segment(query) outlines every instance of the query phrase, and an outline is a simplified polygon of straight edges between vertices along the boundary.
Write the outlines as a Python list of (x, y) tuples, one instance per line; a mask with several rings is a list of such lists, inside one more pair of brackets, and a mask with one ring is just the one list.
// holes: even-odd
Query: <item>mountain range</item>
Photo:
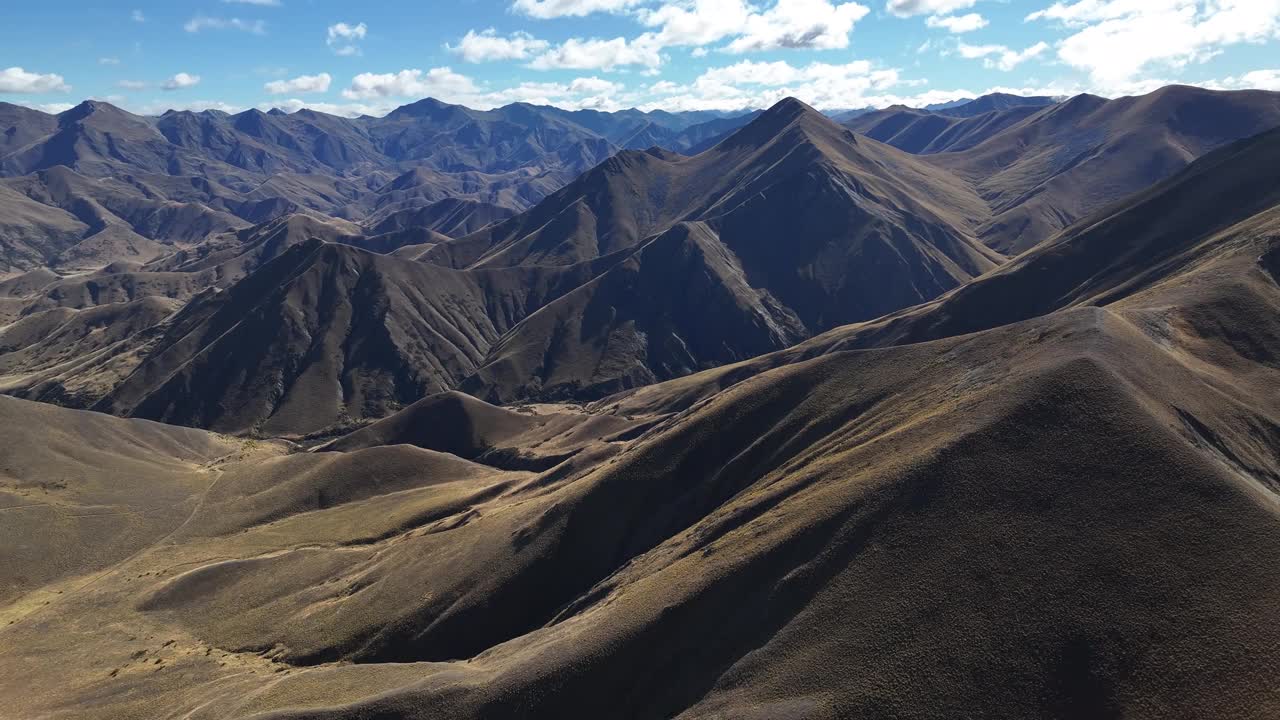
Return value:
[(19, 717), (185, 717), (192, 720), (549, 717), (919, 717), (1236, 717), (1261, 720), (1279, 715), (1280, 433), (1280, 93), (1173, 87), (1133, 98), (987, 96), (964, 104), (830, 117), (793, 98), (749, 114), (600, 113), (516, 105), (483, 112), (423, 99), (381, 118), (343, 119), (310, 111), (133, 115), (93, 100), (57, 116), (0, 104), (0, 422), (0, 715)]
[[(481, 189), (437, 197), (418, 191), (429, 177), (504, 173), (514, 155), (468, 135), (515, 120), (422, 101), (382, 119), (358, 119), (372, 148), (419, 156), (399, 188), (360, 196), (361, 215), (255, 195), (278, 209), (252, 219), (201, 200), (158, 199), (104, 167), (148, 160), (152, 139), (94, 157), (80, 138), (73, 165), (30, 166), (3, 181), (27, 230), (0, 235), (26, 259), (0, 281), (0, 516), (0, 694), (15, 717), (270, 719), (440, 718), (1273, 717), (1280, 712), (1280, 631), (1274, 622), (1280, 575), (1280, 94), (1171, 87), (1134, 99), (990, 97), (947, 109), (892, 108), (850, 119), (829, 117), (792, 98), (745, 117), (683, 117), (690, 146), (626, 148), (608, 136), (625, 122), (676, 123), (665, 116), (537, 111), (545, 132), (574, 126), (610, 144), (605, 155), (521, 207)], [(250, 156), (197, 130), (170, 141), (154, 120), (179, 167), (198, 154), (209, 173)], [(6, 110), (12, 142), (30, 149), (58, 132), (63, 118)], [(281, 169), (301, 156), (275, 150), (261, 157), (270, 192), (338, 174)], [(183, 175), (152, 167), (145, 174), (176, 186)], [(137, 229), (151, 211), (154, 237)]]
[[(123, 259), (145, 262), (217, 229), (239, 228), (295, 212), (314, 212), (377, 226), (395, 215), (440, 201), (469, 199), (522, 211), (623, 148), (659, 145), (683, 151), (720, 136), (745, 123), (752, 115), (722, 117), (719, 113), (566, 112), (556, 108), (517, 104), (483, 112), (427, 99), (399, 108), (383, 118), (344, 118), (308, 110), (292, 112), (250, 110), (234, 115), (218, 111), (170, 111), (159, 117), (137, 116), (100, 101), (88, 101), (55, 116), (14, 105), (0, 104), (0, 202), (5, 211), (0, 230), (0, 272), (50, 266), (76, 270)], [(173, 229), (157, 219), (175, 215), (189, 227)]]

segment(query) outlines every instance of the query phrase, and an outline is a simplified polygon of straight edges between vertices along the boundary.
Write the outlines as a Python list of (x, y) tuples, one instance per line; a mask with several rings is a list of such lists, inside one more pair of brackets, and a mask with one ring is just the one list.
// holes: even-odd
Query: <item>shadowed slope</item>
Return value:
[(529, 396), (591, 398), (743, 359), (788, 346), (805, 336), (804, 324), (767, 292), (751, 287), (738, 259), (704, 223), (683, 223), (658, 236), (611, 270), (547, 305), (519, 324), (490, 351), (484, 365), (462, 387), (496, 402)]
[(312, 240), (295, 246), (224, 292), (209, 291), (195, 299), (167, 325), (165, 336), (129, 378), (97, 406), (106, 411), (222, 430), (303, 433), (316, 431), (347, 420), (381, 416), (428, 393), (451, 388), (473, 369), (499, 332), (489, 320), (475, 284), (457, 273)]
[(869, 318), (926, 300), (995, 266), (1001, 258), (975, 241), (968, 230), (986, 210), (964, 184), (903, 153), (850, 133), (796, 100), (785, 100), (712, 149), (692, 158), (655, 152), (619, 154), (527, 213), (454, 242), (434, 245), (420, 259), (469, 268), (561, 266), (630, 253), (627, 262), (530, 317), (496, 349), (466, 389), (491, 398), (594, 396), (766, 352), (841, 323)]

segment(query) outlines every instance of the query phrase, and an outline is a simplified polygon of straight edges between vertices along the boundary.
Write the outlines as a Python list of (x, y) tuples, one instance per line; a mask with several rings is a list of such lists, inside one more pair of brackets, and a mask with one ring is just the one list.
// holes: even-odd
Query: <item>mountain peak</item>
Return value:
[(423, 117), (428, 117), (438, 120), (459, 113), (464, 113), (468, 110), (462, 106), (445, 103), (437, 99), (429, 97), (397, 108), (387, 115), (388, 118)]
[(815, 109), (791, 96), (778, 102), (735, 133), (725, 141), (724, 147), (761, 146), (773, 141), (787, 129), (794, 125), (802, 125), (809, 130), (825, 128), (835, 128), (839, 133), (844, 129)]
[(95, 100), (85, 100), (76, 106), (59, 114), (58, 117), (65, 122), (75, 122), (86, 118), (96, 113), (103, 113), (124, 114), (124, 111), (108, 103)]
[(807, 113), (818, 113), (815, 109), (794, 97), (786, 97), (776, 103), (763, 113), (762, 118), (772, 116), (793, 120)]

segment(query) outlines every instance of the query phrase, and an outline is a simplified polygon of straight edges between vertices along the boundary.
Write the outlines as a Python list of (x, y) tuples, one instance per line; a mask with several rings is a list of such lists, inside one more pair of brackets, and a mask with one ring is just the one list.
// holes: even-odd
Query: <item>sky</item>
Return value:
[(379, 114), (427, 96), (482, 109), (518, 102), (600, 109), (728, 110), (763, 107), (791, 95), (825, 110), (944, 103), (993, 91), (1056, 95), (1090, 92), (1110, 97), (1140, 94), (1173, 82), (1223, 89), (1256, 88), (1280, 90), (1280, 0), (531, 0), (99, 0), (6, 0), (0, 15), (0, 99), (57, 113), (91, 97), (138, 113), (159, 114), (168, 109), (313, 109), (344, 115)]

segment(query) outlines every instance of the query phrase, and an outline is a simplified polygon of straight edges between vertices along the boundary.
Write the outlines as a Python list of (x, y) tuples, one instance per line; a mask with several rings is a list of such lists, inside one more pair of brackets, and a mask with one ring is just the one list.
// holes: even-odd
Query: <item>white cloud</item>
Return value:
[(1273, 91), (1280, 91), (1280, 69), (1265, 69), (1252, 71), (1236, 77), (1228, 77), (1216, 85), (1222, 89), (1253, 89)]
[(327, 27), (326, 44), (336, 54), (342, 56), (353, 56), (361, 54), (361, 49), (357, 43), (363, 40), (367, 34), (367, 26), (363, 22), (353, 25), (344, 22), (340, 22)]
[(688, 0), (680, 3), (669, 2), (656, 9), (641, 9), (638, 14), (640, 21), (649, 26), (658, 28), (656, 42), (662, 46), (703, 45), (742, 33), (745, 29), (752, 10), (745, 0)]
[(134, 91), (145, 90), (149, 84), (143, 81), (129, 80), (121, 80), (116, 82), (116, 86), (122, 89)]
[(620, 37), (609, 40), (572, 38), (559, 45), (549, 49), (534, 57), (529, 67), (540, 70), (557, 69), (590, 69), (611, 70), (620, 66), (639, 65), (654, 67), (662, 65), (663, 57), (652, 33), (645, 33), (632, 42)]
[(1027, 16), (1027, 21), (1054, 21), (1074, 31), (1057, 45), (1057, 56), (1066, 64), (1089, 73), (1094, 86), (1103, 91), (1128, 91), (1145, 83), (1143, 76), (1155, 69), (1181, 69), (1192, 63), (1203, 62), (1222, 52), (1225, 47), (1242, 43), (1263, 43), (1280, 36), (1280, 0), (1080, 0), (1072, 3), (1059, 2)]
[(619, 12), (640, 4), (647, 0), (515, 0), (511, 9), (534, 18), (546, 19), (569, 16), (583, 16), (597, 12)]
[(397, 107), (399, 103), (388, 101), (369, 103), (352, 102), (348, 103), (333, 103), (295, 98), (274, 100), (261, 104), (256, 107), (264, 112), (275, 109), (290, 113), (305, 109), (345, 117), (357, 117), (363, 115), (379, 117), (386, 115)]
[(112, 57), (101, 57), (97, 60), (99, 65), (109, 65), (113, 66), (122, 64), (118, 58)]
[(692, 110), (757, 108), (770, 106), (784, 97), (796, 96), (818, 107), (857, 107), (872, 104), (871, 98), (878, 97), (887, 89), (904, 84), (897, 69), (879, 68), (867, 61), (858, 60), (843, 64), (813, 63), (803, 66), (794, 66), (784, 61), (768, 62), (742, 61), (732, 65), (709, 69), (688, 85), (678, 86), (671, 83), (657, 83), (649, 89), (652, 94), (667, 96), (640, 106), (644, 109)]
[(448, 50), (459, 55), (464, 61), (474, 63), (507, 60), (524, 60), (536, 53), (546, 50), (550, 46), (546, 41), (540, 40), (525, 32), (516, 32), (508, 37), (497, 36), (495, 28), (490, 28), (480, 32), (468, 31), (456, 47), (445, 45)]
[(146, 18), (144, 14), (141, 10), (133, 9), (130, 16), (133, 22), (142, 23), (146, 22)]
[(201, 80), (200, 76), (190, 74), (183, 72), (179, 72), (164, 82), (161, 86), (162, 90), (171, 91), (192, 87), (199, 84)]
[(785, 97), (794, 96), (819, 109), (881, 108), (897, 105), (918, 107), (970, 99), (995, 92), (1031, 96), (1066, 96), (1081, 93), (1080, 88), (1060, 86), (1038, 87), (990, 87), (983, 90), (965, 89), (930, 89), (905, 95), (893, 91), (898, 88), (928, 84), (921, 80), (902, 80), (894, 69), (874, 69), (864, 62), (857, 61), (846, 65), (813, 64), (805, 67), (793, 67), (785, 63), (740, 63), (734, 66), (710, 70), (688, 85), (657, 83), (649, 87), (649, 97), (636, 105), (643, 110), (663, 109), (671, 111), (692, 110), (736, 110), (768, 107)]
[(897, 17), (909, 17), (919, 15), (948, 15), (974, 6), (978, 0), (886, 0), (886, 10)]
[(726, 38), (736, 38), (724, 49), (736, 53), (784, 48), (827, 49), (845, 48), (854, 25), (869, 13), (869, 8), (855, 2), (834, 2), (830, 0), (777, 0), (766, 10), (742, 0), (680, 0), (666, 3), (654, 9), (640, 9), (636, 16), (646, 25), (656, 29), (652, 42), (660, 47), (711, 44)]
[(207, 110), (213, 110), (233, 114), (245, 111), (244, 107), (215, 100), (194, 100), (177, 103), (173, 103), (165, 101), (157, 101), (130, 108), (133, 113), (150, 116), (160, 115), (170, 110), (199, 112)]
[(52, 73), (44, 74), (29, 72), (20, 67), (15, 67), (0, 70), (0, 93), (33, 93), (66, 92), (71, 91), (71, 86), (65, 83), (64, 78), (60, 75)]
[(622, 109), (622, 100), (635, 100), (630, 95), (624, 95), (624, 85), (595, 77), (576, 78), (568, 83), (522, 83), (514, 87), (495, 92), (487, 93), (473, 99), (467, 104), (482, 109), (518, 102), (540, 105), (552, 105), (567, 110), (590, 109), (609, 111)]
[(396, 73), (377, 74), (373, 73), (362, 73), (353, 78), (350, 86), (341, 93), (344, 97), (351, 100), (388, 97), (434, 97), (444, 100), (466, 97), (473, 97), (479, 94), (479, 89), (469, 77), (453, 72), (449, 67), (437, 67), (424, 72), (418, 69), (406, 69)]
[(1021, 51), (1016, 51), (1002, 45), (985, 45), (977, 46), (960, 43), (957, 49), (960, 55), (967, 59), (983, 59), (984, 66), (990, 69), (998, 69), (1006, 72), (1011, 71), (1021, 64), (1042, 54), (1050, 48), (1046, 42), (1039, 42)]
[(347, 100), (356, 102), (337, 104), (316, 103), (294, 99), (269, 103), (283, 109), (307, 107), (325, 112), (350, 116), (362, 114), (383, 115), (402, 103), (391, 99), (415, 100), (429, 97), (478, 109), (487, 109), (516, 102), (551, 105), (569, 110), (587, 108), (610, 111), (621, 109), (640, 101), (641, 97), (627, 92), (625, 85), (595, 76), (579, 77), (567, 82), (524, 82), (507, 88), (491, 90), (446, 66), (425, 71), (410, 69), (384, 74), (364, 73), (356, 76), (342, 94)]
[(237, 30), (259, 35), (266, 34), (266, 23), (261, 20), (248, 21), (237, 18), (221, 18), (197, 15), (182, 26), (187, 33), (196, 33), (206, 30), (221, 30), (228, 29)]
[(743, 34), (729, 44), (727, 50), (736, 53), (784, 48), (797, 49), (841, 49), (847, 47), (854, 24), (870, 12), (869, 8), (855, 2), (847, 2), (836, 5), (827, 0), (778, 0), (775, 6), (766, 12), (748, 16)]
[(616, 93), (622, 91), (625, 87), (621, 84), (593, 76), (577, 78), (570, 82), (568, 88), (570, 93), (580, 93), (597, 94)]
[(17, 104), (47, 113), (52, 114), (57, 114), (71, 109), (74, 105), (70, 103), (37, 103), (23, 102), (19, 101)]
[(328, 73), (322, 73), (315, 75), (304, 75), (292, 79), (272, 81), (264, 84), (264, 90), (268, 93), (274, 95), (308, 93), (320, 93), (327, 92), (331, 84), (332, 78)]
[(970, 13), (965, 15), (937, 16), (930, 16), (926, 21), (926, 25), (931, 28), (942, 28), (956, 34), (966, 33), (982, 29), (990, 24), (982, 15), (975, 13)]

